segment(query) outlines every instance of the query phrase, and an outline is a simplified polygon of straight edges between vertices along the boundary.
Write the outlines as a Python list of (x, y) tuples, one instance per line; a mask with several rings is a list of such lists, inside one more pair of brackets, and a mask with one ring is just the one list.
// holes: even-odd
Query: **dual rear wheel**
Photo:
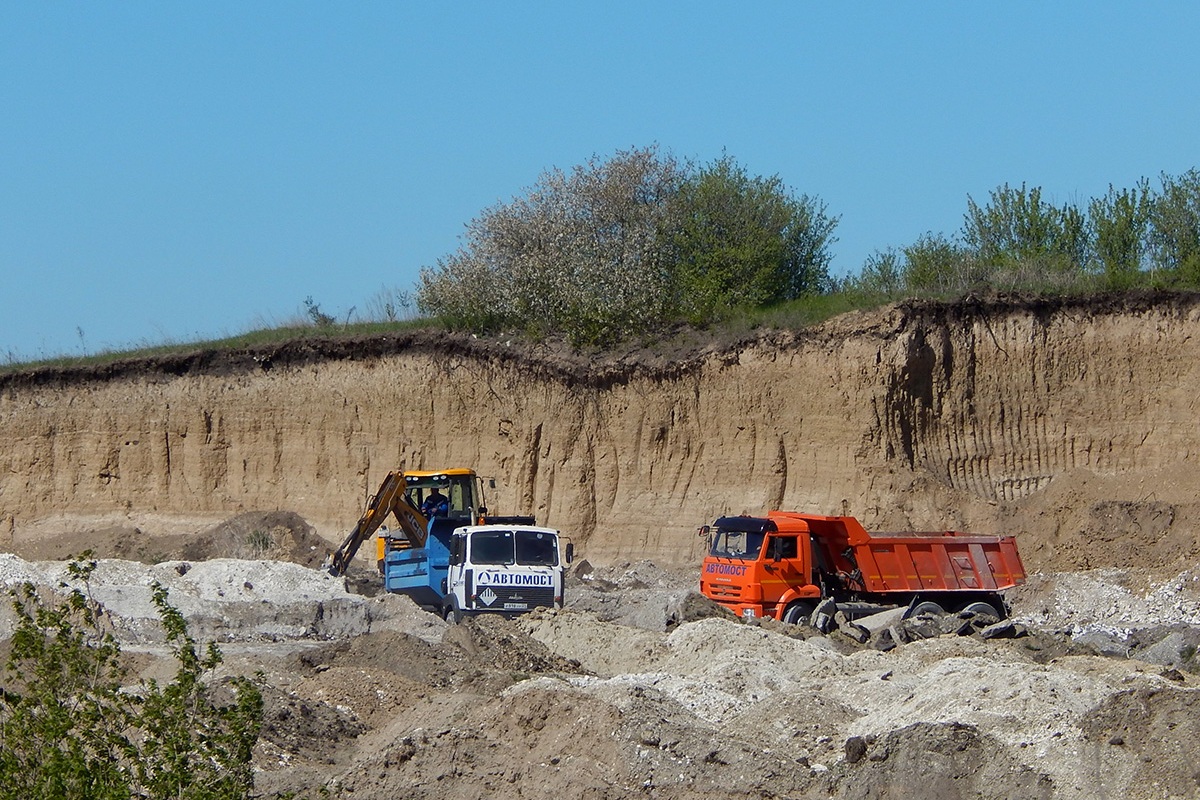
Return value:
[(946, 613), (944, 607), (939, 603), (932, 601), (922, 601), (915, 604), (903, 618), (911, 618), (923, 615), (941, 616)]
[[(788, 605), (782, 617), (783, 622), (789, 624), (808, 624), (816, 606), (816, 601), (810, 600), (797, 600)], [(1004, 617), (992, 603), (982, 601), (972, 601), (956, 609), (956, 613), (966, 613), (991, 616), (999, 620)], [(940, 616), (946, 614), (946, 609), (939, 603), (928, 599), (917, 603), (903, 617), (907, 619), (921, 615), (931, 615)]]
[(999, 611), (992, 604), (987, 602), (977, 601), (968, 604), (960, 609), (960, 613), (968, 612), (977, 615), (985, 615), (993, 617), (998, 620), (1003, 618)]
[[(972, 601), (956, 609), (956, 613), (968, 613), (976, 615), (987, 615), (999, 619), (1003, 618), (1001, 614), (993, 604), (985, 601)], [(905, 619), (923, 615), (944, 615), (947, 611), (939, 602), (926, 600), (916, 603), (909, 612), (905, 614)]]

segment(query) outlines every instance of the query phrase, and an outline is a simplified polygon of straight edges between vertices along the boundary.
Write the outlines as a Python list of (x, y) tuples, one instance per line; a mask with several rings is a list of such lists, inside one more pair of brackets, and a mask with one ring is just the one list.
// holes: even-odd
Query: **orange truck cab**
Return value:
[(807, 620), (821, 600), (831, 597), (850, 618), (902, 606), (918, 611), (972, 611), (1002, 617), (1008, 613), (1001, 591), (1024, 582), (1026, 576), (1013, 537), (978, 535), (952, 531), (869, 534), (854, 517), (833, 517), (771, 510), (766, 517), (722, 517), (699, 531), (708, 538), (708, 552), (701, 568), (700, 591), (743, 617), (769, 617), (792, 624)]

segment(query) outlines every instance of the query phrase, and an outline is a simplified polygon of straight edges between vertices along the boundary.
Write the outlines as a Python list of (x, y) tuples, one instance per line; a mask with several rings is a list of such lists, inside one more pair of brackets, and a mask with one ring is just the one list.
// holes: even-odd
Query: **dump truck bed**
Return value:
[(954, 532), (935, 533), (873, 534), (866, 541), (853, 544), (853, 553), (866, 590), (875, 593), (928, 591), (999, 591), (1024, 583), (1025, 572), (1013, 537), (976, 536)]
[(868, 533), (856, 518), (845, 516), (824, 516), (784, 512), (770, 512), (772, 518), (803, 521), (809, 528), (819, 568), (841, 574), (859, 573), (863, 590), (871, 593), (965, 591), (996, 592), (1024, 583), (1025, 573), (1014, 537), (982, 535), (953, 531), (928, 532)]

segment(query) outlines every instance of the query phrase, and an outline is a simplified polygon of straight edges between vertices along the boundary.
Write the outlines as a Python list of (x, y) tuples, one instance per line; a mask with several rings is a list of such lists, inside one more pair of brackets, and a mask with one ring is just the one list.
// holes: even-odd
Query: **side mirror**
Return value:
[(698, 528), (697, 533), (698, 537), (705, 538), (709, 536), (711, 531), (711, 527), (709, 525), (705, 525)]
[(568, 564), (572, 563), (574, 554), (574, 546), (573, 542), (567, 542), (565, 550), (565, 555), (566, 563)]
[(771, 559), (776, 562), (780, 561), (782, 558), (783, 544), (783, 539), (774, 536), (771, 540), (770, 549)]

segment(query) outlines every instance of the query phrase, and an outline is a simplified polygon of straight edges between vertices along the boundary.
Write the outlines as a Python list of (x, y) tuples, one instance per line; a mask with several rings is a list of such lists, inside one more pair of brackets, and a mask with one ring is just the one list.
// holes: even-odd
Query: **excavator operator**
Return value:
[(440, 517), (444, 517), (448, 515), (449, 507), (449, 500), (435, 487), (431, 491), (422, 504), (421, 509), (422, 514), (427, 518)]

